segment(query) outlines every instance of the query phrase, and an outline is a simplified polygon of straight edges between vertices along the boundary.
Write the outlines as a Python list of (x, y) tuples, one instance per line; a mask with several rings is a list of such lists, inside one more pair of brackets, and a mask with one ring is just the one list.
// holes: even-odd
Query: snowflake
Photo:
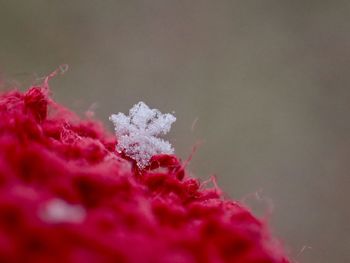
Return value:
[(44, 221), (48, 223), (81, 223), (85, 219), (86, 215), (86, 211), (82, 206), (69, 204), (63, 200), (54, 198), (50, 200), (39, 212), (39, 217)]
[(136, 161), (139, 168), (143, 168), (147, 166), (152, 156), (159, 154), (172, 154), (174, 150), (169, 142), (157, 137), (158, 136), (163, 135), (169, 132), (172, 124), (177, 119), (171, 114), (162, 114), (158, 109), (151, 109), (143, 102), (139, 102), (130, 109), (129, 116), (121, 113), (111, 115), (109, 119), (114, 123), (116, 136), (118, 141), (116, 148), (118, 152), (123, 152), (128, 156)]

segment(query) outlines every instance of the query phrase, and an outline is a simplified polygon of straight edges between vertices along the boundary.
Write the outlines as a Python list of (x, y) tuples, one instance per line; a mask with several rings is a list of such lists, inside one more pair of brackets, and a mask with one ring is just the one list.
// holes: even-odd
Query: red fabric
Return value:
[[(207, 189), (196, 179), (189, 177), (178, 157), (169, 155), (154, 156), (149, 167), (140, 171), (133, 161), (115, 151), (116, 137), (105, 131), (101, 124), (92, 120), (83, 120), (50, 99), (46, 88), (33, 87), (25, 93), (14, 91), (0, 95), (0, 262), (111, 262), (188, 263), (192, 262), (215, 263), (227, 262), (248, 263), (285, 263), (289, 262), (275, 239), (271, 237), (265, 225), (238, 202), (222, 199), (219, 188)], [(47, 222), (40, 217), (40, 212), (43, 206), (52, 199), (60, 199), (72, 205), (79, 205), (85, 209), (86, 215), (82, 222)]]

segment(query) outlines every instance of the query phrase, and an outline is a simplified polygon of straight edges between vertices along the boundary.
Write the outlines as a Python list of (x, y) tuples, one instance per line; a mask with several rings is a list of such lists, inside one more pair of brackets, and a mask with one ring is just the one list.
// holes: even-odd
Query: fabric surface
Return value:
[(31, 87), (27, 92), (11, 91), (0, 96), (0, 262), (138, 262), (161, 263), (189, 262), (218, 263), (222, 262), (255, 263), (285, 263), (289, 262), (278, 240), (272, 237), (265, 223), (254, 216), (248, 209), (238, 202), (224, 199), (213, 178), (211, 188), (189, 175), (183, 162), (175, 155), (157, 155), (152, 157), (149, 166), (141, 169), (127, 156), (115, 150), (118, 138), (104, 129), (103, 125), (92, 119), (82, 119), (50, 99), (47, 84), (40, 87)]

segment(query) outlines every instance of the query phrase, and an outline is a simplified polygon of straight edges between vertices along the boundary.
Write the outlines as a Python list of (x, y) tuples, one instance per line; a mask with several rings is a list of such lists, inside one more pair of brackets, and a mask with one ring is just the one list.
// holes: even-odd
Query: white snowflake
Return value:
[(130, 109), (129, 116), (121, 113), (111, 115), (109, 119), (115, 124), (115, 130), (118, 142), (116, 148), (118, 152), (123, 152), (128, 156), (136, 161), (139, 168), (143, 168), (147, 166), (152, 156), (159, 154), (172, 154), (174, 150), (169, 142), (157, 137), (158, 136), (163, 135), (169, 132), (172, 124), (177, 120), (172, 114), (162, 114), (158, 109), (151, 109), (143, 102), (139, 102)]
[(43, 208), (39, 210), (39, 217), (44, 221), (48, 223), (81, 223), (85, 219), (86, 215), (86, 211), (82, 206), (78, 205), (72, 205), (61, 199), (56, 199), (56, 198), (48, 201)]

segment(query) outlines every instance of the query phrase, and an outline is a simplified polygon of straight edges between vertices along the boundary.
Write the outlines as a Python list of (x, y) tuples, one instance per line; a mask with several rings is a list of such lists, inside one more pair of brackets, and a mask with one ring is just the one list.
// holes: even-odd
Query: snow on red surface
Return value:
[(224, 199), (218, 188), (207, 189), (196, 179), (190, 177), (179, 159), (174, 155), (157, 155), (152, 157), (149, 165), (141, 170), (132, 159), (115, 150), (117, 139), (112, 133), (107, 132), (99, 122), (89, 119), (83, 120), (68, 110), (51, 100), (46, 87), (32, 87), (26, 92), (11, 91), (0, 96), (0, 262), (111, 262), (188, 263), (192, 262), (215, 263), (227, 262), (248, 263), (289, 263), (277, 240), (271, 236), (265, 224), (238, 202)]

